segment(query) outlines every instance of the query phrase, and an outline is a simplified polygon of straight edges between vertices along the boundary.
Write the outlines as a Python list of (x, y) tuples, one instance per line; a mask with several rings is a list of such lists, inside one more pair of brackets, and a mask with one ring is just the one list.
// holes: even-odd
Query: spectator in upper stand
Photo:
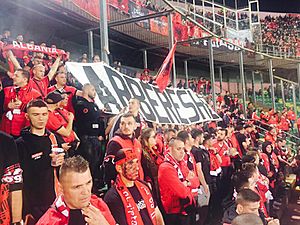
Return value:
[(21, 130), (26, 126), (25, 111), (27, 103), (34, 99), (41, 97), (40, 93), (32, 88), (29, 84), (30, 75), (29, 72), (22, 69), (17, 69), (14, 74), (13, 79), (14, 86), (4, 88), (4, 102), (3, 107), (4, 113), (2, 117), (1, 130), (16, 137), (20, 135)]
[(99, 55), (94, 55), (92, 59), (94, 64), (95, 63), (101, 62), (100, 57)]
[(268, 177), (270, 181), (270, 185), (271, 183), (273, 188), (274, 186), (274, 182), (276, 178), (277, 173), (279, 166), (279, 162), (277, 157), (273, 150), (273, 147), (271, 142), (267, 141), (263, 143), (262, 148), (263, 153), (261, 153), (261, 159), (263, 160), (263, 164), (267, 171), (267, 177)]
[(272, 143), (272, 144), (276, 144), (275, 143), (277, 139), (277, 135), (278, 133), (276, 129), (277, 128), (271, 127), (270, 131), (266, 132), (265, 137), (265, 141), (268, 141)]
[(79, 58), (79, 62), (84, 63), (88, 63), (89, 62), (88, 57), (86, 53), (83, 53), (81, 57)]
[(293, 112), (293, 107), (290, 107), (288, 111), (287, 112), (287, 119), (290, 121), (292, 130), (294, 129), (294, 124), (296, 120), (296, 115), (294, 111)]
[(248, 149), (249, 144), (249, 140), (245, 134), (245, 130), (243, 126), (241, 125), (239, 125), (236, 129), (237, 131), (235, 135), (238, 142), (238, 149), (241, 157), (246, 154), (246, 152)]
[(177, 88), (182, 89), (183, 87), (183, 83), (181, 79), (180, 79), (177, 85)]
[(226, 91), (226, 95), (225, 93), (224, 98), (225, 105), (227, 105), (229, 107), (231, 104), (231, 97), (229, 91)]
[(140, 77), (140, 80), (146, 83), (149, 83), (151, 80), (151, 78), (149, 74), (150, 70), (146, 68), (145, 70), (144, 68), (144, 70)]

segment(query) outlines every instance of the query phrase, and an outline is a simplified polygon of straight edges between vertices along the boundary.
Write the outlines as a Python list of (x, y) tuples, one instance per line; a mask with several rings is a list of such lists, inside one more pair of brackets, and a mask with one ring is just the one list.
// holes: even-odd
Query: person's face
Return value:
[(218, 130), (217, 133), (217, 140), (219, 141), (223, 141), (224, 140), (226, 135), (225, 136), (225, 131), (221, 130)]
[(27, 112), (25, 116), (26, 116), (27, 120), (29, 120), (32, 127), (36, 129), (44, 129), (46, 126), (48, 119), (48, 108), (46, 107), (31, 107)]
[(119, 167), (122, 168), (118, 170), (119, 173), (128, 180), (131, 181), (135, 181), (139, 176), (139, 166), (138, 159), (134, 159), (127, 162), (126, 162)]
[(286, 142), (284, 139), (283, 141), (279, 141), (278, 144), (279, 148), (284, 148), (286, 144)]
[(88, 93), (89, 98), (94, 99), (95, 99), (96, 95), (95, 87), (91, 85), (92, 86), (89, 86), (87, 90), (87, 95)]
[(136, 122), (134, 118), (135, 117), (129, 116), (131, 117), (122, 117), (120, 123), (120, 129), (122, 134), (129, 136), (133, 134), (135, 129), (136, 129), (137, 125), (136, 127)]
[(147, 141), (148, 146), (151, 148), (155, 146), (156, 144), (156, 135), (154, 131), (153, 130), (150, 134), (150, 136), (148, 140)]
[(266, 151), (269, 153), (273, 152), (272, 151), (272, 147), (273, 146), (269, 145), (266, 147)]
[(22, 87), (27, 83), (27, 79), (23, 76), (21, 71), (16, 71), (14, 74), (13, 79), (12, 77), (14, 86), (21, 87)]
[(92, 185), (92, 177), (89, 169), (86, 169), (88, 170), (82, 173), (73, 172), (69, 172), (62, 177), (60, 181), (60, 186), (61, 186), (65, 202), (70, 209), (80, 209), (84, 208), (88, 206), (90, 202)]
[(38, 66), (34, 68), (33, 73), (35, 78), (38, 79), (42, 79), (44, 77), (45, 71), (45, 67), (41, 65), (38, 65)]
[(43, 60), (40, 58), (34, 58), (33, 63), (34, 66), (36, 66), (43, 63)]
[(255, 187), (259, 177), (258, 170), (256, 170), (249, 179), (249, 186), (251, 187)]
[(192, 138), (191, 134), (188, 134), (189, 137), (188, 138), (186, 142), (186, 145), (189, 146), (193, 146), (194, 139)]
[(139, 102), (135, 99), (130, 99), (128, 104), (128, 108), (130, 113), (136, 113), (138, 112), (140, 107)]
[(171, 131), (167, 133), (166, 140), (168, 142), (177, 135), (173, 132)]
[(18, 35), (16, 39), (18, 42), (23, 42), (23, 36), (22, 35)]
[(184, 149), (184, 145), (183, 141), (177, 140), (175, 140), (174, 143), (173, 147), (170, 148), (170, 152), (172, 156), (173, 156), (175, 160), (179, 162), (183, 160), (185, 153)]
[(9, 31), (5, 31), (3, 35), (3, 36), (7, 38), (11, 36), (11, 32)]
[(238, 213), (239, 214), (244, 214), (248, 213), (258, 215), (259, 217), (259, 213), (258, 211), (260, 204), (259, 200), (258, 202), (248, 202), (242, 205), (240, 204), (237, 205)]
[(100, 57), (97, 55), (95, 56), (93, 61), (96, 63), (96, 62), (100, 62)]
[(68, 95), (67, 94), (63, 94), (64, 99), (63, 100), (59, 102), (59, 107), (64, 107), (68, 105)]
[(202, 133), (199, 137), (199, 144), (203, 144), (204, 139), (204, 135)]
[(58, 84), (62, 86), (66, 85), (67, 81), (67, 78), (65, 73), (61, 73), (57, 74), (57, 75), (55, 79), (57, 83)]

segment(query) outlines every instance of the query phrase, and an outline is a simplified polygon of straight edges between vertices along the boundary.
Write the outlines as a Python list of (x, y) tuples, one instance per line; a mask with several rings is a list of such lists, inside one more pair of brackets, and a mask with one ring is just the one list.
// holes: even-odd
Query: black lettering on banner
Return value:
[(181, 117), (179, 112), (177, 111), (181, 109), (180, 108), (178, 104), (174, 101), (177, 97), (175, 93), (174, 89), (166, 89), (165, 92), (167, 93), (170, 100), (173, 105), (177, 115), (178, 116), (175, 118), (179, 118), (180, 121), (179, 122), (186, 124), (187, 124), (190, 122), (186, 119)]
[[(118, 110), (121, 110), (121, 106), (120, 106), (115, 98), (104, 84), (103, 82), (95, 72), (91, 66), (83, 66), (83, 69), (90, 83), (94, 86), (100, 100), (108, 112), (110, 112), (112, 111), (110, 106), (108, 105), (110, 104), (114, 104)], [(106, 95), (106, 97), (103, 93), (103, 90)]]
[(148, 100), (143, 92), (142, 87), (141, 89), (140, 83), (131, 78), (124, 76), (124, 78), (130, 91), (131, 91), (132, 96), (140, 101), (141, 105), (141, 109), (142, 113), (146, 120), (151, 121), (156, 121), (156, 117), (151, 107), (148, 102)]
[[(203, 102), (202, 101), (201, 102), (199, 98), (195, 99), (190, 91), (188, 91), (188, 93), (191, 97), (193, 101), (196, 106), (197, 110), (199, 111), (199, 115), (201, 116), (203, 121), (206, 121), (210, 119), (210, 116), (209, 111), (207, 111), (207, 110), (204, 106)], [(209, 117), (207, 117), (208, 115)]]
[[(120, 101), (123, 106), (123, 107), (127, 106), (129, 101), (131, 97), (131, 94), (128, 89), (124, 81), (123, 76), (120, 75), (116, 72), (110, 68), (106, 66), (104, 66), (106, 72), (111, 84), (113, 88), (117, 94)], [(121, 82), (119, 83), (121, 84), (117, 84), (117, 81)]]
[[(166, 124), (170, 123), (170, 121), (168, 117), (166, 117), (162, 116), (162, 111), (164, 111), (167, 113), (165, 110), (165, 108), (160, 106), (155, 99), (154, 100), (152, 94), (156, 92), (157, 91), (153, 90), (153, 86), (143, 82), (141, 82), (141, 87), (143, 88), (145, 95), (146, 95), (149, 102), (152, 107), (153, 111), (157, 118), (157, 122), (164, 124)], [(158, 114), (158, 112), (156, 108), (158, 108), (159, 112)]]
[[(152, 89), (153, 87), (153, 89), (156, 93), (161, 103), (161, 104), (164, 108), (164, 109), (166, 112), (169, 118), (167, 119), (169, 119), (169, 123), (175, 123), (177, 122), (173, 120), (178, 118), (176, 118), (176, 114), (175, 116), (172, 108), (172, 105), (167, 96), (165, 91), (162, 93), (161, 94), (158, 88), (153, 86)], [(163, 95), (164, 99), (162, 97)]]
[(217, 113), (214, 112), (210, 106), (209, 108), (209, 105), (201, 98), (198, 99), (201, 101), (202, 101), (204, 106), (207, 110), (208, 112), (209, 110), (210, 115), (214, 121), (215, 120), (220, 119), (220, 118)]
[(195, 123), (199, 121), (200, 119), (198, 112), (195, 105), (193, 103), (191, 99), (187, 99), (190, 101), (186, 102), (183, 100), (188, 98), (185, 97), (189, 94), (187, 94), (187, 91), (183, 90), (177, 90), (177, 93), (178, 97), (182, 104), (185, 108), (190, 108), (189, 112), (190, 111), (193, 110), (195, 115), (196, 116), (190, 117), (189, 116), (190, 123)]

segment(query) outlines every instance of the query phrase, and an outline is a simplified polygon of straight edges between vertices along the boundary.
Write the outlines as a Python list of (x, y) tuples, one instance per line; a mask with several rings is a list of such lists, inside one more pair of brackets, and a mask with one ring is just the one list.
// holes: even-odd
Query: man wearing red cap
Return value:
[(109, 189), (104, 198), (104, 199), (118, 224), (127, 225), (135, 224), (159, 225), (163, 225), (164, 223), (161, 213), (155, 203), (150, 189), (145, 182), (138, 179), (139, 175), (139, 166), (140, 166), (138, 158), (135, 152), (131, 149), (121, 149), (116, 154), (114, 160), (116, 170), (118, 174), (116, 180), (115, 185)]

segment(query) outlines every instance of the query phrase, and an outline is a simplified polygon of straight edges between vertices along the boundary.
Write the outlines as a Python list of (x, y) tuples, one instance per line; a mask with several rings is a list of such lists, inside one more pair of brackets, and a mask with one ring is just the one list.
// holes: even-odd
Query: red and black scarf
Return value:
[[(131, 224), (144, 225), (143, 221), (136, 204), (130, 192), (126, 186), (123, 182), (119, 175), (118, 175), (116, 179), (116, 189), (122, 201), (125, 211), (126, 216), (127, 224)], [(155, 205), (154, 202), (152, 195), (149, 188), (141, 182), (137, 180), (134, 183), (143, 199), (146, 205), (147, 210), (150, 218), (151, 219), (153, 224), (156, 225)]]

